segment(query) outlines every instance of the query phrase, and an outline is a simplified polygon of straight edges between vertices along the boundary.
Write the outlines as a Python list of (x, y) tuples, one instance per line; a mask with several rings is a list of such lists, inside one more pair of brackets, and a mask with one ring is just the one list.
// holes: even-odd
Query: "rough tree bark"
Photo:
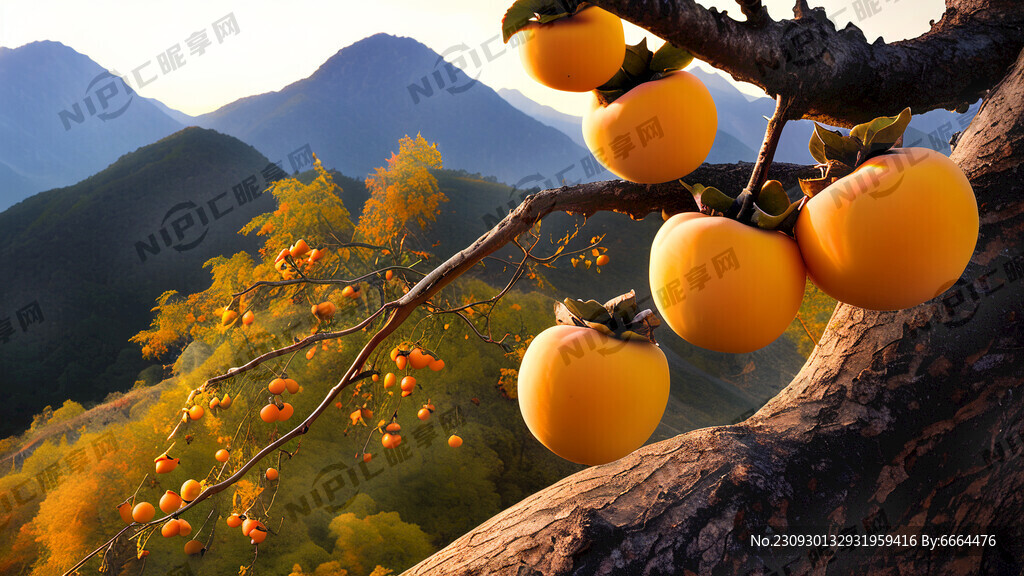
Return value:
[[(981, 232), (975, 255), (960, 281), (941, 298), (910, 310), (877, 313), (841, 304), (814, 354), (792, 383), (751, 418), (738, 425), (702, 429), (646, 447), (620, 461), (584, 470), (506, 510), (407, 572), (411, 574), (823, 574), (1021, 574), (1024, 569), (1024, 210), (1024, 56), (1017, 45), (1017, 57), (1002, 81), (993, 89), (952, 155), (973, 183), (981, 212)], [(885, 547), (772, 547), (751, 545), (751, 536), (844, 534), (994, 535), (995, 545), (961, 548)], [(635, 11), (652, 2), (599, 2)], [(974, 9), (980, 2), (948, 2)], [(953, 18), (970, 19), (971, 14), (955, 13)], [(993, 2), (998, 12), (1009, 3)]]

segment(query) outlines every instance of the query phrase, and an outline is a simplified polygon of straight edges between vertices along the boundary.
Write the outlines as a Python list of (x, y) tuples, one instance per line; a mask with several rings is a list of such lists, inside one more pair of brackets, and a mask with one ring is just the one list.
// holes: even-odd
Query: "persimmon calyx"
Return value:
[(517, 32), (532, 22), (544, 24), (568, 17), (590, 5), (579, 0), (517, 0), (506, 12), (502, 20), (503, 42), (507, 43)]
[(626, 341), (645, 341), (655, 345), (654, 329), (662, 323), (651, 309), (639, 311), (634, 290), (629, 292), (614, 298), (603, 304), (593, 300), (586, 301), (568, 298), (554, 304), (556, 323), (562, 325), (584, 327), (596, 330), (607, 336)]
[(912, 116), (910, 108), (906, 108), (896, 116), (876, 118), (866, 123), (860, 124), (851, 129), (848, 136), (837, 130), (831, 130), (816, 123), (808, 147), (810, 154), (821, 166), (837, 162), (854, 169), (871, 157), (884, 153), (902, 144), (903, 135), (910, 122)]
[(644, 83), (660, 79), (668, 74), (683, 69), (693, 61), (692, 53), (667, 42), (655, 52), (648, 49), (645, 38), (635, 45), (627, 45), (623, 63), (619, 71), (603, 85), (593, 91), (599, 102), (606, 106), (636, 87)]
[(691, 186), (683, 184), (698, 200), (705, 209), (705, 213), (718, 212), (723, 216), (760, 229), (779, 231), (791, 236), (801, 209), (806, 199), (791, 201), (781, 183), (776, 180), (768, 180), (762, 187), (756, 201), (751, 193), (743, 192), (734, 197), (713, 187), (705, 187), (699, 184)]

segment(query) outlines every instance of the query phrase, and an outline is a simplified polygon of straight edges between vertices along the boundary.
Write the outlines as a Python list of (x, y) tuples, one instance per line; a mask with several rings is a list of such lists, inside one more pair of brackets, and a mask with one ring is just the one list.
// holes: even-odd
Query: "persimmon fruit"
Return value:
[(227, 517), (226, 522), (229, 527), (234, 528), (241, 526), (243, 521), (241, 517), (238, 514), (234, 513)]
[(230, 453), (225, 449), (219, 449), (215, 454), (215, 460), (219, 462), (223, 463), (228, 461), (230, 457)]
[(276, 378), (270, 382), (268, 386), (268, 389), (270, 393), (277, 395), (283, 394), (286, 389), (286, 383), (284, 379), (280, 378)]
[(138, 523), (145, 523), (151, 521), (155, 515), (155, 508), (148, 502), (139, 502), (132, 508), (132, 519)]
[(274, 404), (268, 404), (260, 410), (260, 418), (266, 423), (273, 423), (278, 421), (280, 417), (280, 409)]
[(181, 498), (186, 502), (192, 502), (199, 496), (202, 490), (201, 484), (197, 481), (193, 479), (189, 479), (184, 482), (179, 493)]
[(449, 446), (453, 448), (459, 448), (464, 443), (461, 437), (457, 435), (451, 435), (447, 441)]
[(155, 464), (155, 472), (158, 474), (163, 474), (172, 472), (178, 466), (180, 459), (176, 458), (172, 458), (165, 452), (159, 456), (154, 460)]
[(291, 418), (294, 413), (294, 407), (289, 403), (285, 402), (279, 410), (278, 415), (278, 421), (283, 422)]
[(273, 468), (268, 468), (265, 474), (267, 481), (276, 481), (279, 477), (279, 473), (277, 469)]
[(763, 230), (724, 217), (691, 212), (674, 215), (664, 223), (653, 241), (650, 253), (650, 284), (655, 304), (662, 317), (675, 333), (692, 344), (711, 350), (730, 353), (747, 353), (763, 348), (780, 336), (794, 319), (802, 301), (806, 280), (806, 272), (796, 242), (780, 232)]
[(543, 331), (534, 338), (523, 356), (518, 377), (519, 404), (525, 422), (532, 433), (547, 448), (564, 459), (587, 465), (601, 464), (621, 458), (641, 446), (657, 427), (667, 404), (669, 391), (669, 370), (665, 355), (657, 346), (645, 340), (621, 340), (587, 327), (556, 325)]
[(808, 201), (797, 220), (795, 235), (810, 278), (820, 288), (835, 299), (858, 307), (876, 310), (894, 310), (910, 308), (939, 296), (959, 279), (971, 258), (978, 238), (979, 222), (977, 202), (970, 183), (958, 166), (944, 154), (924, 148), (897, 148), (868, 159), (852, 173), (830, 185)]
[[(598, 160), (615, 175), (625, 180), (647, 184), (661, 183), (683, 178), (703, 163), (712, 147), (717, 129), (717, 111), (709, 91), (694, 74), (679, 70), (670, 73), (659, 79), (642, 83), (607, 105), (594, 97), (583, 119), (582, 129), (585, 143)], [(628, 142), (621, 139), (623, 135), (629, 136)]]
[(205, 549), (201, 541), (195, 540), (189, 540), (184, 546), (184, 553), (191, 556), (200, 554)]
[(562, 91), (585, 92), (596, 88), (611, 79), (622, 65), (626, 48), (622, 23), (618, 16), (597, 7), (587, 7), (570, 16), (547, 23), (531, 22), (517, 32), (520, 58), (524, 69), (533, 79), (546, 86)]
[(182, 504), (182, 499), (178, 494), (172, 491), (168, 490), (161, 497), (158, 503), (160, 510), (168, 514), (178, 510)]
[(171, 537), (178, 536), (180, 532), (180, 522), (176, 519), (172, 519), (163, 524), (161, 528), (161, 532), (162, 536), (167, 537)]

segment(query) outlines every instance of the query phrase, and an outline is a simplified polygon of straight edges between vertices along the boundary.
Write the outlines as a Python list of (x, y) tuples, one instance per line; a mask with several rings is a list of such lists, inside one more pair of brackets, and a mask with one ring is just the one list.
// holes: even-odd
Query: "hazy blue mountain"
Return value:
[[(400, 137), (420, 133), (428, 140), (437, 143), (447, 167), (492, 175), (505, 182), (515, 183), (528, 174), (554, 174), (588, 155), (586, 151), (564, 134), (533, 119), (505, 102), (496, 92), (440, 59), (439, 55), (413, 39), (376, 34), (341, 50), (309, 77), (293, 83), (279, 91), (243, 98), (196, 119), (199, 124), (237, 137), (253, 145), (274, 160), (308, 143), (325, 165), (357, 178), (370, 172), (395, 150)], [(581, 168), (567, 178), (577, 180), (585, 176)]]
[(568, 136), (581, 147), (585, 147), (586, 145), (582, 136), (581, 127), (582, 117), (561, 112), (551, 107), (536, 102), (515, 89), (501, 88), (497, 94), (514, 107), (544, 124), (555, 128)]
[(44, 41), (30, 43), (15, 49), (0, 48), (0, 211), (36, 192), (76, 182), (103, 169), (122, 155), (182, 129), (182, 124), (167, 115), (154, 103), (129, 91), (126, 84), (89, 58), (60, 43)]

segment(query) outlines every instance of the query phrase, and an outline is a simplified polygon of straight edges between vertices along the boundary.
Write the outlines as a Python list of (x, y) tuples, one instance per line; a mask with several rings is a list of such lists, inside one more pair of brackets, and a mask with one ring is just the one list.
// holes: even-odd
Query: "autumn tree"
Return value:
[[(869, 43), (854, 25), (838, 31), (821, 10), (797, 0), (793, 20), (773, 21), (758, 0), (739, 0), (742, 20), (685, 0), (593, 0), (599, 6), (654, 33), (734, 77), (758, 85), (778, 101), (755, 166), (702, 166), (687, 178), (724, 189), (758, 190), (770, 174), (788, 187), (818, 170), (771, 163), (781, 130), (788, 120), (807, 118), (844, 128), (911, 107), (917, 113), (984, 100), (978, 115), (957, 141), (951, 157), (971, 179), (981, 212), (981, 237), (970, 266), (948, 295), (904, 311), (876, 312), (839, 304), (808, 362), (790, 385), (752, 417), (740, 424), (698, 430), (646, 447), (616, 462), (586, 469), (504, 511), (409, 571), (414, 574), (725, 573), (811, 572), (827, 563), (848, 573), (1020, 573), (1024, 476), (1019, 451), (1024, 313), (1021, 309), (1021, 182), (1016, 173), (1024, 154), (1024, 7), (1011, 0), (946, 0), (947, 12), (922, 37), (894, 43)], [(478, 240), (397, 293), (387, 294), (364, 320), (331, 334), (339, 337), (369, 329), (367, 339), (318, 406), (252, 454), (228, 476), (214, 478), (178, 515), (229, 488), (287, 443), (305, 434), (343, 391), (372, 379), (379, 346), (407, 356), (417, 345), (392, 347), (390, 338), (421, 311), (464, 316), (435, 297), (489, 255), (512, 243), (522, 248), (522, 264), (539, 259), (527, 239), (537, 222), (554, 211), (585, 215), (608, 210), (640, 218), (652, 212), (670, 214), (701, 209), (690, 189), (677, 182), (649, 185), (610, 181), (547, 190), (534, 194)], [(806, 548), (762, 549), (751, 545), (750, 536), (795, 532), (804, 526), (820, 534), (853, 529), (855, 533), (993, 534), (997, 543), (972, 554), (937, 554), (920, 547), (882, 547), (850, 554), (831, 546), (808, 555)], [(190, 401), (275, 359), (320, 342), (307, 339), (262, 354), (190, 392)], [(418, 214), (390, 222), (378, 211), (372, 228), (394, 234), (437, 208), (425, 201), (413, 203)], [(392, 185), (380, 174), (374, 193), (385, 204)], [(508, 293), (511, 283), (484, 303)]]
[(442, 159), (436, 145), (428, 142), (418, 133), (415, 139), (405, 135), (399, 142), (399, 151), (387, 159), (387, 166), (378, 168), (365, 181), (370, 194), (359, 220), (358, 230), (360, 237), (371, 243), (383, 245), (410, 232), (418, 232), (437, 218), (440, 203), (448, 201), (430, 170), (442, 168)]

